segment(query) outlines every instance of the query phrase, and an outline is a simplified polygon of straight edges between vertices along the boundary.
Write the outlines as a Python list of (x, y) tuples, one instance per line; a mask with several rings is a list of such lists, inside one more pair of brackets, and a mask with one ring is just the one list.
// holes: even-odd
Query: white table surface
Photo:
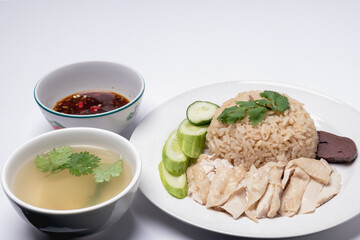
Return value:
[[(20, 145), (35, 136), (52, 130), (41, 114), (33, 98), (33, 87), (44, 74), (60, 66), (79, 61), (96, 60), (112, 61), (128, 64), (139, 70), (146, 82), (146, 89), (140, 111), (135, 122), (123, 133), (128, 139), (136, 126), (146, 114), (171, 97), (193, 88), (217, 82), (239, 80), (262, 80), (277, 81), (299, 85), (327, 94), (346, 103), (359, 110), (360, 52), (360, 1), (320, 1), (314, 0), (290, 1), (192, 0), (117, 1), (91, 0), (29, 1), (20, 2), (0, 0), (0, 79), (1, 83), (0, 118), (0, 165)], [(199, 229), (171, 217), (156, 207), (139, 191), (131, 208), (118, 223), (102, 232), (82, 239), (233, 239), (228, 236)], [(19, 217), (9, 203), (2, 190), (0, 196), (0, 239), (48, 239), (48, 237), (32, 227)], [(341, 225), (320, 233), (295, 239), (360, 239), (360, 216)]]

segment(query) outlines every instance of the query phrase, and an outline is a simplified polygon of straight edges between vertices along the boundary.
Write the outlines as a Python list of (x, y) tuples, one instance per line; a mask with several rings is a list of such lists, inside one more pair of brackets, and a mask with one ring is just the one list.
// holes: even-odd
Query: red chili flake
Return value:
[(90, 108), (90, 112), (97, 112), (100, 107), (101, 106), (93, 106)]
[(79, 108), (83, 108), (83, 102), (79, 101), (81, 102), (78, 102), (78, 106)]

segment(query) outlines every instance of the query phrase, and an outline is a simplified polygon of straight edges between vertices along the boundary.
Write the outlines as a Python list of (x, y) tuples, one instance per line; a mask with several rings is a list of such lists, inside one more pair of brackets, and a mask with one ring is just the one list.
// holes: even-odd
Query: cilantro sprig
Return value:
[(122, 167), (122, 157), (120, 156), (118, 161), (114, 163), (100, 163), (101, 159), (97, 156), (88, 152), (71, 153), (71, 147), (67, 146), (52, 149), (47, 154), (37, 155), (35, 162), (37, 168), (43, 172), (53, 174), (63, 170), (68, 169), (70, 173), (75, 176), (80, 176), (84, 175), (93, 174), (95, 182), (98, 183), (106, 182), (110, 181), (110, 176), (115, 177), (120, 176), (123, 170)]
[(260, 96), (264, 98), (256, 100), (251, 99), (247, 101), (237, 101), (235, 106), (230, 107), (225, 109), (217, 118), (220, 122), (229, 124), (233, 124), (244, 119), (247, 115), (250, 123), (254, 126), (258, 125), (262, 121), (265, 119), (267, 111), (284, 112), (290, 108), (289, 102), (287, 97), (278, 93), (274, 91), (265, 90), (264, 92), (260, 93)]
[(123, 170), (122, 165), (122, 161), (120, 160), (115, 163), (111, 164), (109, 163), (105, 163), (101, 164), (101, 166), (95, 169), (94, 170), (94, 177), (96, 182), (99, 183), (110, 180), (110, 177), (115, 177), (120, 176)]

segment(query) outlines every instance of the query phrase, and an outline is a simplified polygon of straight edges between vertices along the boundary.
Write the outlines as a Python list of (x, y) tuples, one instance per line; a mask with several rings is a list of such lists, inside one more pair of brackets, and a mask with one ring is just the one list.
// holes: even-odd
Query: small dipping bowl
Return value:
[[(69, 128), (45, 133), (30, 140), (18, 148), (6, 161), (3, 166), (1, 174), (1, 181), (4, 192), (19, 215), (43, 232), (54, 235), (63, 236), (76, 236), (90, 234), (101, 230), (119, 220), (128, 209), (132, 202), (138, 188), (141, 169), (141, 161), (138, 153), (135, 147), (125, 138), (115, 133), (106, 130), (94, 128)], [(71, 210), (54, 210), (41, 208), (33, 206), (19, 199), (12, 191), (12, 186), (17, 173), (24, 163), (32, 159), (37, 155), (45, 152), (53, 148), (68, 145), (92, 145), (102, 147), (121, 154), (132, 170), (133, 177), (128, 186), (120, 193), (108, 200), (99, 204), (84, 208)]]
[[(93, 127), (100, 128), (119, 133), (126, 128), (135, 117), (138, 111), (141, 102), (145, 87), (144, 81), (141, 75), (135, 70), (127, 66), (116, 63), (96, 61), (86, 62), (76, 63), (59, 68), (49, 73), (39, 80), (34, 89), (34, 97), (44, 116), (54, 129), (70, 127)], [(103, 113), (84, 115), (66, 114), (53, 110), (54, 105), (59, 101), (66, 97), (79, 92), (88, 91), (109, 91), (117, 93), (127, 98), (130, 102), (122, 107)]]

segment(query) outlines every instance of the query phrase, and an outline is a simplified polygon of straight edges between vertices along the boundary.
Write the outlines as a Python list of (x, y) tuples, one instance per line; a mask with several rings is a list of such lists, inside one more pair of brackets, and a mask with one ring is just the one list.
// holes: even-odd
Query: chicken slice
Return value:
[(257, 217), (256, 204), (254, 204), (252, 205), (246, 209), (245, 213), (247, 217), (257, 223), (258, 221)]
[(330, 170), (331, 173), (333, 170), (331, 166), (329, 164), (325, 159), (321, 158), (319, 161), (323, 164), (324, 164), (324, 166)]
[(216, 169), (220, 169), (218, 168), (225, 166), (223, 167), (233, 168), (233, 166), (228, 160), (224, 159), (216, 158), (217, 159), (213, 160), (213, 163)]
[(186, 172), (188, 183), (188, 195), (192, 197), (195, 201), (201, 204), (206, 204), (206, 200), (209, 192), (211, 182), (209, 180), (205, 171), (202, 166), (198, 163), (191, 166), (187, 169), (187, 174)]
[(247, 208), (245, 212), (246, 215), (251, 219), (255, 221), (256, 221), (257, 216), (256, 211), (256, 204), (258, 200), (262, 197), (266, 190), (268, 183), (268, 178), (267, 169), (265, 168), (261, 168), (257, 169), (252, 165), (249, 172), (249, 177), (247, 183), (247, 189), (248, 195)]
[(276, 216), (279, 209), (281, 205), (281, 195), (283, 191), (282, 187), (280, 186), (276, 186), (275, 184), (273, 196), (271, 200), (270, 207), (268, 211), (267, 216), (270, 218), (272, 218)]
[(218, 168), (219, 170), (222, 167), (233, 168), (233, 166), (225, 159), (215, 159), (212, 163), (214, 166), (214, 170), (208, 173), (207, 175), (209, 180), (212, 182), (216, 174)]
[(270, 170), (269, 177), (269, 184), (271, 184), (274, 188), (272, 197), (270, 202), (270, 206), (268, 211), (267, 216), (271, 218), (276, 216), (277, 212), (278, 211), (280, 207), (282, 190), (281, 179), (284, 169), (284, 165), (278, 165)]
[(248, 197), (248, 207), (249, 207), (255, 203), (261, 198), (265, 191), (268, 183), (268, 178), (267, 174), (266, 169), (262, 168), (257, 169), (253, 166), (252, 166), (249, 173), (249, 179), (247, 183)]
[(259, 218), (265, 218), (270, 208), (271, 200), (275, 191), (274, 187), (272, 184), (268, 184), (267, 188), (264, 195), (261, 198), (258, 203), (256, 210), (256, 217)]
[(297, 167), (296, 167), (294, 172), (287, 187), (285, 189), (283, 193), (281, 198), (281, 202), (279, 210), (279, 213), (283, 216), (294, 216), (298, 211), (300, 207), (302, 199), (304, 193), (310, 178), (301, 168)]
[(295, 164), (295, 165), (299, 167), (303, 170), (311, 177), (317, 181), (325, 185), (329, 184), (330, 178), (331, 169), (327, 168), (323, 163), (318, 160), (309, 158), (305, 158), (301, 157), (303, 158), (298, 158), (291, 161)]
[(212, 182), (218, 168), (225, 167), (231, 168), (233, 167), (229, 161), (225, 159), (216, 158), (216, 160), (213, 155), (211, 155), (201, 154), (197, 162), (200, 163), (200, 164), (206, 173), (208, 178), (210, 182)]
[(246, 209), (247, 204), (246, 183), (247, 179), (245, 177), (240, 183), (237, 188), (237, 191), (231, 195), (227, 202), (221, 207), (223, 209), (230, 214), (231, 214), (234, 219), (238, 218), (243, 214)]
[(213, 171), (215, 170), (215, 165), (214, 167), (213, 161), (210, 161), (204, 160), (199, 163), (200, 165), (204, 170), (206, 174), (208, 174)]
[(311, 213), (315, 211), (318, 198), (322, 189), (324, 185), (311, 178), (307, 186), (302, 199), (301, 204), (299, 211), (299, 213), (303, 214), (306, 213)]
[(285, 189), (287, 184), (288, 184), (289, 181), (294, 172), (295, 168), (295, 166), (291, 160), (286, 166), (284, 171), (283, 178), (281, 183), (282, 185), (282, 189)]
[(330, 176), (330, 180), (328, 184), (329, 185), (324, 186), (321, 191), (317, 200), (317, 202), (316, 206), (318, 207), (323, 204), (330, 200), (332, 198), (339, 193), (341, 186), (341, 176), (334, 167), (333, 170), (333, 171)]
[(246, 173), (244, 169), (240, 166), (236, 166), (238, 167), (230, 168), (226, 167), (222, 167), (218, 169), (210, 186), (209, 193), (207, 199), (206, 207), (209, 208), (223, 205), (236, 190), (241, 180), (245, 177)]
[(270, 217), (275, 216), (280, 206), (280, 193), (277, 188), (281, 188), (281, 177), (283, 172), (284, 164), (280, 163), (269, 162), (262, 167), (267, 171), (269, 182), (265, 193), (259, 201), (257, 206), (256, 211), (257, 218), (262, 218), (267, 217), (270, 210), (271, 209)]

